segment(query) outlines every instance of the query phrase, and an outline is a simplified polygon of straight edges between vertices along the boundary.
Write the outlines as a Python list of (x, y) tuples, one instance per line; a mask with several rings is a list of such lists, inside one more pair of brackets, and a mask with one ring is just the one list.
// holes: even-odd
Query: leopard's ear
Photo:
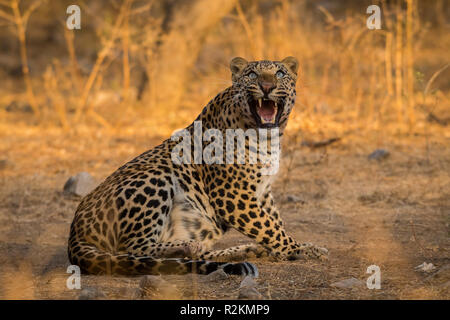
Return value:
[(241, 57), (236, 57), (232, 59), (230, 63), (230, 68), (233, 75), (236, 75), (241, 73), (244, 68), (248, 65), (248, 61)]
[(299, 64), (297, 59), (294, 57), (290, 56), (288, 57), (287, 57), (281, 61), (288, 69), (289, 70), (296, 75), (297, 75), (298, 68)]

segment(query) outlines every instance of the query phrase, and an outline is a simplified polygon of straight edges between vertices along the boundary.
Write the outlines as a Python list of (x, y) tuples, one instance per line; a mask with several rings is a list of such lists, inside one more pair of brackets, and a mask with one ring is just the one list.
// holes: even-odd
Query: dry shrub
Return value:
[[(339, 127), (377, 130), (389, 124), (410, 131), (430, 113), (434, 116), (448, 105), (448, 87), (443, 80), (447, 77), (448, 69), (440, 73), (431, 90), (424, 92), (427, 82), (435, 72), (444, 66), (446, 53), (441, 47), (431, 51), (430, 37), (438, 37), (440, 42), (449, 43), (448, 34), (442, 32), (446, 24), (441, 12), (438, 21), (428, 14), (443, 4), (419, 4), (417, 0), (393, 1), (377, 1), (383, 10), (382, 30), (367, 30), (365, 9), (370, 2), (344, 1), (338, 5), (326, 1), (319, 3), (303, 0), (243, 1), (231, 0), (209, 1), (168, 1), (109, 0), (103, 3), (81, 2), (83, 26), (81, 30), (69, 31), (64, 27), (65, 21), (43, 17), (43, 13), (65, 11), (68, 1), (45, 3), (40, 1), (28, 6), (17, 1), (2, 3), (0, 18), (20, 29), (20, 20), (13, 18), (22, 12), (27, 21), (32, 11), (34, 18), (28, 24), (48, 25), (49, 37), (63, 39), (40, 43), (39, 50), (48, 53), (47, 60), (33, 58), (37, 44), (25, 46), (23, 34), (18, 33), (27, 94), (25, 98), (37, 115), (42, 110), (44, 114), (40, 122), (57, 124), (67, 129), (84, 122), (110, 127), (123, 124), (139, 115), (139, 119), (152, 122), (156, 118), (169, 117), (169, 127), (184, 126), (216, 92), (230, 85), (228, 62), (234, 56), (240, 55), (250, 59), (280, 59), (288, 55), (297, 56), (301, 63), (301, 78), (298, 85), (299, 100), (289, 128), (316, 132), (329, 130), (315, 125), (320, 119), (330, 120), (339, 132)], [(35, 30), (27, 35), (31, 44)], [(28, 72), (28, 63), (32, 69), (43, 72)], [(16, 95), (17, 100), (23, 99), (24, 95)], [(17, 2), (19, 11), (14, 9)]]

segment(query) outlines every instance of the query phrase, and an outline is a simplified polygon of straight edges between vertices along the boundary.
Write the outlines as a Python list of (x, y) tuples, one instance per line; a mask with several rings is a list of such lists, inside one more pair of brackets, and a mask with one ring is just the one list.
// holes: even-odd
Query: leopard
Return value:
[[(243, 141), (235, 137), (231, 140), (242, 147), (239, 152), (231, 150), (227, 161), (207, 163), (195, 161), (177, 162), (185, 150), (179, 150), (180, 138), (176, 139), (172, 136), (157, 146), (143, 153), (120, 167), (80, 201), (71, 224), (68, 242), (68, 255), (70, 263), (78, 266), (85, 274), (135, 275), (185, 274), (189, 273), (206, 274), (222, 269), (228, 275), (249, 275), (257, 278), (259, 272), (255, 262), (249, 262), (252, 258), (271, 257), (277, 260), (315, 259), (328, 260), (328, 250), (308, 242), (301, 243), (288, 234), (279, 212), (275, 205), (271, 186), (277, 174), (267, 174), (267, 168), (274, 167), (274, 163), (260, 160), (246, 161), (257, 151), (248, 143), (251, 139), (245, 135)], [(187, 139), (195, 144), (201, 138), (195, 136), (195, 127), (199, 125), (204, 132), (212, 129), (224, 134), (229, 130), (254, 130), (260, 137), (262, 130), (270, 131), (267, 139), (271, 141), (282, 140), (289, 116), (295, 104), (299, 63), (295, 57), (290, 56), (280, 61), (270, 60), (249, 61), (239, 56), (230, 61), (231, 85), (216, 95), (202, 110), (194, 122), (185, 128), (184, 132), (191, 134)], [(214, 244), (229, 230), (236, 230), (250, 239), (248, 244), (243, 244), (223, 249), (213, 249)], [(195, 148), (190, 148), (185, 154), (195, 158)], [(266, 155), (274, 155), (270, 149)]]

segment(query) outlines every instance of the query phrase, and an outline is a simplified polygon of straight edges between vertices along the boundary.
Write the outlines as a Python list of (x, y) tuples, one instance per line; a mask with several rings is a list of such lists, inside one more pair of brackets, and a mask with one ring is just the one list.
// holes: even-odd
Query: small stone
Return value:
[(331, 284), (331, 287), (334, 287), (342, 289), (349, 289), (353, 288), (360, 287), (364, 286), (364, 283), (360, 280), (353, 277), (351, 278), (345, 279)]
[(94, 287), (89, 287), (82, 289), (79, 295), (79, 300), (90, 300), (105, 299), (106, 297), (104, 293), (99, 289)]
[(254, 300), (261, 299), (262, 297), (261, 292), (260, 294), (256, 288), (257, 284), (252, 276), (246, 276), (241, 283), (239, 287), (239, 292), (238, 299), (245, 299)]
[(69, 178), (65, 184), (63, 189), (64, 193), (83, 197), (92, 191), (96, 186), (95, 180), (92, 177), (88, 172), (81, 172), (76, 175)]
[(371, 153), (368, 157), (369, 160), (381, 160), (386, 158), (390, 155), (389, 151), (388, 151), (384, 149), (377, 149)]
[(436, 267), (431, 263), (423, 262), (423, 263), (415, 267), (416, 270), (421, 271), (428, 273), (433, 271)]
[(263, 298), (263, 296), (259, 293), (257, 289), (253, 287), (249, 288), (243, 288), (239, 290), (239, 294), (238, 299), (245, 300), (259, 300)]
[(219, 269), (201, 278), (205, 281), (212, 282), (213, 282), (225, 280), (229, 278), (229, 276), (222, 270), (224, 269)]

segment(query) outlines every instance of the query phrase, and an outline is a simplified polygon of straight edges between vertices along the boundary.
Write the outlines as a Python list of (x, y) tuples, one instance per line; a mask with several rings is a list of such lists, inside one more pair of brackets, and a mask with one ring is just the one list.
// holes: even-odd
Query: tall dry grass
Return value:
[[(449, 42), (448, 36), (441, 31), (449, 26), (443, 16), (427, 21), (429, 16), (420, 16), (418, 0), (377, 1), (383, 10), (382, 30), (367, 30), (365, 8), (370, 4), (363, 1), (344, 1), (339, 4), (331, 1), (283, 0), (263, 1), (226, 0), (166, 1), (113, 0), (102, 3), (81, 2), (82, 30), (68, 31), (61, 17), (49, 30), (52, 36), (65, 39), (57, 43), (42, 43), (40, 50), (45, 52), (46, 59), (31, 60), (33, 69), (42, 71), (29, 73), (30, 51), (38, 50), (35, 43), (31, 48), (26, 39), (26, 26), (32, 11), (39, 18), (46, 12), (62, 13), (69, 2), (47, 3), (36, 1), (30, 5), (14, 0), (1, 2), (0, 19), (15, 26), (18, 40), (27, 102), (31, 107), (40, 123), (57, 124), (67, 130), (83, 123), (105, 126), (110, 128), (137, 121), (168, 118), (164, 125), (171, 128), (185, 124), (188, 118), (193, 119), (202, 106), (220, 90), (231, 84), (227, 62), (237, 54), (250, 59), (280, 59), (288, 55), (297, 56), (301, 63), (298, 106), (289, 127), (317, 131), (324, 129), (318, 126), (319, 119), (330, 119), (344, 127), (349, 126), (360, 129), (381, 129), (388, 123), (410, 130), (429, 113), (428, 100), (423, 98), (424, 87), (433, 74), (448, 62), (445, 50), (430, 52), (428, 37), (444, 37), (444, 44)], [(443, 81), (437, 81), (433, 96), (448, 106), (448, 85)], [(437, 11), (442, 2), (427, 5), (422, 3), (421, 11)], [(445, 71), (439, 74), (439, 78), (448, 78)], [(0, 110), (7, 107), (0, 104)]]
[(15, 34), (20, 43), (20, 55), (22, 71), (25, 84), (28, 101), (37, 118), (40, 116), (40, 110), (32, 87), (29, 69), (26, 40), (26, 32), (30, 15), (45, 1), (41, 0), (37, 0), (28, 5), (25, 10), (19, 7), (20, 0), (9, 0), (11, 1), (1, 0), (0, 6), (4, 10), (0, 10), (0, 17), (14, 25), (15, 29)]

